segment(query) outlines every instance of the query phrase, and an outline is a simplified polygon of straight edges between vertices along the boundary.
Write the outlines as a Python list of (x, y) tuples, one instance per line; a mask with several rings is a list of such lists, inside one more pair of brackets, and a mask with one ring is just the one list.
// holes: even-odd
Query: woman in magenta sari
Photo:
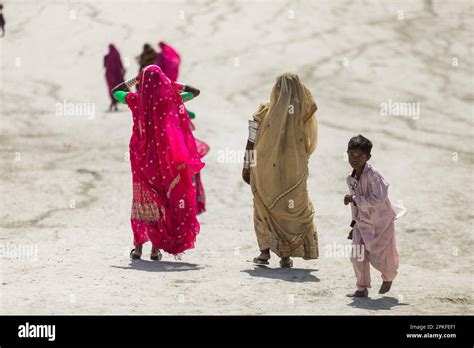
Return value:
[(104, 58), (105, 75), (108, 87), (109, 94), (111, 99), (111, 103), (109, 108), (109, 112), (113, 110), (118, 111), (117, 103), (112, 94), (112, 89), (116, 86), (124, 81), (125, 70), (122, 64), (120, 55), (118, 51), (114, 45), (110, 43), (108, 54)]
[[(203, 167), (190, 126), (190, 121), (180, 95), (181, 91), (191, 92), (196, 97), (200, 91), (190, 86), (184, 86), (168, 79), (157, 65), (150, 65), (143, 69), (137, 77), (114, 88), (114, 96), (120, 99), (119, 92), (124, 95), (124, 100), (132, 112), (133, 118), (133, 130), (130, 142), (130, 156), (133, 186), (133, 197), (131, 219), (135, 247), (129, 256), (134, 259), (141, 258), (143, 244), (150, 240), (152, 244), (151, 260), (160, 260), (162, 256), (160, 250), (176, 255), (194, 247), (196, 237), (200, 229), (197, 217), (196, 189), (193, 184), (193, 178)], [(139, 83), (139, 92), (121, 92), (132, 87), (135, 83)]]
[(176, 81), (178, 78), (180, 61), (181, 61), (180, 55), (177, 52), (173, 47), (161, 41), (158, 45), (162, 49), (157, 55), (156, 63), (162, 70), (172, 81)]

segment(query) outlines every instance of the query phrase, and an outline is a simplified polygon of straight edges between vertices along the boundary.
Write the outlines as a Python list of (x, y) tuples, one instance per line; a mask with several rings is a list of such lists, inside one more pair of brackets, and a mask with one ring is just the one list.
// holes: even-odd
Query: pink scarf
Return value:
[(179, 87), (166, 76), (157, 65), (151, 65), (142, 70), (137, 78), (140, 88), (139, 93), (128, 92), (126, 99), (127, 103), (133, 114), (133, 130), (130, 142), (130, 156), (133, 185), (133, 198), (131, 222), (134, 235), (134, 244), (142, 244), (150, 240), (153, 246), (172, 254), (177, 254), (194, 247), (195, 240), (200, 228), (197, 217), (196, 189), (193, 185), (192, 177), (200, 171), (204, 165), (196, 148), (196, 141), (191, 132), (189, 119), (181, 97), (178, 92)]
[(172, 81), (176, 81), (178, 77), (179, 71), (180, 60), (181, 60), (180, 56), (175, 49), (171, 46), (163, 42), (160, 42), (159, 45), (162, 51), (157, 54), (157, 65), (160, 66), (165, 75), (171, 79)]

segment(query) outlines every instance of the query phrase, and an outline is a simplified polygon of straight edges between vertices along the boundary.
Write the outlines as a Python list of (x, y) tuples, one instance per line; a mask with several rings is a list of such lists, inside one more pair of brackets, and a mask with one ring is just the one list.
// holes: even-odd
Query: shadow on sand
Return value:
[(401, 306), (410, 305), (407, 303), (400, 303), (397, 298), (386, 296), (380, 298), (372, 299), (370, 297), (366, 298), (352, 298), (352, 303), (349, 303), (348, 306), (354, 307), (362, 309), (375, 310), (389, 310), (396, 306)]
[(285, 268), (272, 268), (264, 266), (255, 266), (255, 268), (241, 271), (255, 277), (261, 277), (274, 279), (278, 279), (291, 282), (318, 282), (321, 280), (315, 276), (310, 273), (314, 271), (319, 271), (316, 269), (305, 269), (293, 268), (289, 269)]
[(120, 266), (116, 266), (112, 265), (111, 267), (116, 268), (128, 270), (134, 270), (152, 272), (173, 272), (194, 271), (204, 268), (196, 264), (189, 263), (183, 262), (154, 261), (140, 260), (131, 260), (128, 267)]

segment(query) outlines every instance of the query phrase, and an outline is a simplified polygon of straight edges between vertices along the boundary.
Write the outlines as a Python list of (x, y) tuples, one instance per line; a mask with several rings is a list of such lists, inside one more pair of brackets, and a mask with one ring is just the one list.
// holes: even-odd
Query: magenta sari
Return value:
[(109, 52), (104, 58), (105, 75), (108, 87), (109, 95), (112, 101), (115, 101), (111, 92), (112, 88), (118, 85), (124, 81), (125, 70), (122, 64), (120, 55), (118, 51), (114, 45), (110, 43), (109, 48)]
[(181, 97), (178, 92), (179, 86), (166, 77), (158, 66), (152, 65), (142, 70), (137, 78), (140, 88), (138, 93), (127, 93), (126, 101), (133, 115), (133, 130), (130, 142), (130, 156), (133, 186), (133, 197), (131, 219), (135, 245), (151, 241), (153, 247), (161, 249), (171, 254), (177, 254), (194, 247), (196, 237), (200, 229), (197, 217), (197, 208), (196, 189), (193, 184), (193, 178), (203, 167), (190, 126), (190, 121)]
[[(206, 204), (205, 193), (201, 178), (200, 173), (198, 173), (193, 177), (193, 181), (196, 188), (197, 202), (197, 214), (200, 214), (206, 211)], [(209, 146), (204, 142), (196, 138), (196, 143), (198, 152), (201, 159), (209, 152)], [(194, 131), (194, 126), (192, 128)]]
[[(157, 64), (171, 81), (176, 81), (179, 73), (179, 67), (181, 60), (180, 56), (172, 46), (161, 41), (159, 45), (162, 51), (157, 54)], [(193, 182), (196, 188), (197, 200), (197, 214), (200, 214), (206, 211), (205, 204), (205, 194), (203, 185), (201, 180), (200, 173), (197, 173), (193, 178)], [(196, 139), (198, 151), (202, 159), (207, 154), (209, 150), (208, 144)], [(194, 130), (194, 126), (191, 122), (191, 129)]]
[(175, 49), (171, 46), (163, 42), (160, 42), (159, 45), (162, 51), (157, 54), (157, 60), (156, 64), (160, 67), (165, 74), (167, 76), (173, 81), (177, 80), (179, 72), (179, 67), (181, 59), (180, 56)]

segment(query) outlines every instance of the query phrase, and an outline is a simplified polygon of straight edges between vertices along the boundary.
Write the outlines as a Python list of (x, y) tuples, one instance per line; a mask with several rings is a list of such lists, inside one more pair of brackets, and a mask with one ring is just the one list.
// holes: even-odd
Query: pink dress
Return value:
[(405, 208), (391, 204), (388, 195), (389, 184), (372, 166), (367, 163), (359, 180), (353, 171), (346, 179), (351, 194), (355, 203), (351, 203), (352, 218), (356, 223), (353, 229), (353, 237), (352, 242), (355, 250), (364, 250), (363, 255), (357, 257), (354, 252), (351, 258), (357, 280), (357, 288), (360, 292), (371, 286), (370, 271), (370, 264), (382, 273), (383, 281), (392, 281), (396, 276), (399, 263), (399, 255), (396, 247), (394, 223), (395, 219), (405, 214)]
[(126, 102), (133, 114), (133, 129), (130, 141), (130, 156), (133, 186), (133, 195), (131, 221), (135, 245), (144, 243), (150, 240), (153, 246), (172, 254), (178, 254), (193, 247), (200, 228), (197, 218), (196, 189), (193, 183), (193, 178), (203, 167), (190, 126), (190, 121), (181, 97), (178, 92), (180, 87), (165, 76), (158, 66), (152, 65), (142, 70), (138, 77), (139, 93), (127, 93)]

